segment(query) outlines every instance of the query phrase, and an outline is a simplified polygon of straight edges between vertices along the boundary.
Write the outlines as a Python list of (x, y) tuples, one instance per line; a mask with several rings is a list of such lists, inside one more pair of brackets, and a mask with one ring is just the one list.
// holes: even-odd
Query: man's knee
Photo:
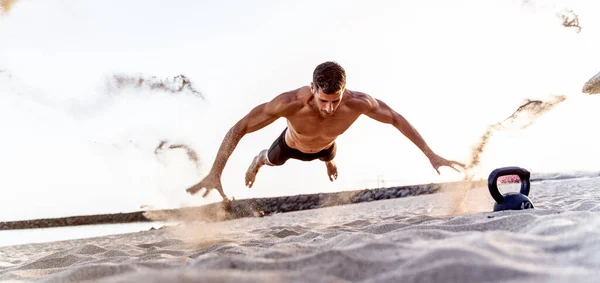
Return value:
[(263, 155), (264, 163), (265, 165), (272, 166), (280, 166), (284, 164), (286, 160), (273, 155), (270, 156), (270, 154), (269, 150), (264, 150), (260, 153)]
[(320, 158), (318, 159), (324, 162), (329, 162), (333, 161), (334, 157), (335, 156), (329, 156)]

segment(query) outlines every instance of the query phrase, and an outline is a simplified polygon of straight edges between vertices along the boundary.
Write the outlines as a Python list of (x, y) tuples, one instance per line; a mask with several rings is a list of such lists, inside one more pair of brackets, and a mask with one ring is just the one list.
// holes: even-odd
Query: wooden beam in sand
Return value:
[(442, 189), (449, 190), (477, 186), (485, 186), (487, 181), (482, 180), (471, 182), (463, 181), (443, 183), (437, 183), (348, 191), (264, 198), (245, 199), (214, 203), (202, 206), (173, 209), (153, 210), (123, 213), (74, 216), (58, 218), (52, 218), (5, 222), (0, 222), (0, 230), (28, 229), (85, 225), (109, 224), (158, 221), (165, 222), (191, 222), (195, 221), (210, 222), (215, 222), (247, 217), (263, 217), (277, 213), (281, 213), (357, 203), (437, 193)]

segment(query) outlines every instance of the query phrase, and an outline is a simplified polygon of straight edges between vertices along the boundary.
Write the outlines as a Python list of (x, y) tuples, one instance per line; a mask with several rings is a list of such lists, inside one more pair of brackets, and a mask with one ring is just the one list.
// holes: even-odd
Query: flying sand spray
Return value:
[[(566, 100), (566, 96), (561, 95), (553, 97), (547, 101), (535, 100), (526, 99), (528, 100), (517, 108), (515, 112), (505, 119), (497, 123), (490, 125), (480, 139), (479, 142), (473, 149), (470, 162), (466, 166), (466, 175), (463, 181), (473, 181), (473, 176), (472, 171), (480, 165), (481, 159), (480, 158), (494, 131), (517, 130), (523, 130), (534, 124), (535, 120), (543, 114), (547, 112)], [(499, 168), (491, 172), (488, 178), (488, 187), (492, 196), (496, 202), (494, 206), (494, 211), (513, 209), (519, 209), (534, 208), (528, 197), (530, 189), (530, 173), (525, 169), (520, 167), (512, 166)], [(508, 193), (503, 196), (498, 190), (497, 182), (500, 177), (510, 175), (517, 175), (521, 183), (521, 189), (518, 194), (512, 193)], [(473, 187), (467, 187), (458, 193), (457, 198), (452, 209), (452, 214), (456, 215), (465, 211), (464, 204), (467, 192)]]

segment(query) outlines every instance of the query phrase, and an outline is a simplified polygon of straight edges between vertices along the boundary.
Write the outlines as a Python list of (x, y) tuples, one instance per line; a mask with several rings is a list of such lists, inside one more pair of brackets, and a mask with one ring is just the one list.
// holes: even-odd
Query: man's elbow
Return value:
[(229, 135), (233, 137), (241, 138), (242, 137), (248, 133), (248, 123), (244, 120), (246, 119), (242, 119), (232, 126), (229, 131)]
[(393, 113), (395, 114), (391, 115), (391, 120), (390, 124), (397, 128), (403, 128), (407, 126), (408, 124), (407, 120), (404, 117), (397, 113)]

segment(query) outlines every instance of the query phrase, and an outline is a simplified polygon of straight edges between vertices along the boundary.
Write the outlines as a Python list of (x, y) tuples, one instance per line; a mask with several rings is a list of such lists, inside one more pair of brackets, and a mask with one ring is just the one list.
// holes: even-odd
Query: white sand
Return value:
[(486, 188), (473, 189), (466, 195), (465, 214), (455, 216), (447, 215), (453, 206), (451, 193), (437, 194), (281, 214), (263, 218), (249, 218), (210, 224), (190, 224), (166, 229), (86, 239), (5, 247), (0, 248), (0, 280), (19, 282), (37, 280), (44, 282), (85, 282), (90, 279), (102, 282), (317, 282), (597, 282), (600, 269), (600, 178), (580, 179), (534, 183), (530, 196), (536, 209), (524, 211), (491, 212), (493, 202)]

